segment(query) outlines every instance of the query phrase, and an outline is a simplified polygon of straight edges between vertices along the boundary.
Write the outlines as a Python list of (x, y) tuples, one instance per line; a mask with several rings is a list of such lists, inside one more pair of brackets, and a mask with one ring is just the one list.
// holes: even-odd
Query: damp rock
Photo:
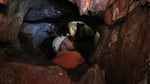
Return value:
[(39, 48), (39, 46), (43, 41), (44, 40), (47, 38), (48, 38), (48, 32), (50, 32), (54, 31), (55, 25), (56, 24), (50, 23), (33, 23), (35, 24), (27, 23), (23, 23), (22, 28), (21, 26), (20, 32), (25, 35), (26, 39), (27, 38), (31, 41), (31, 45), (35, 48)]
[[(72, 84), (69, 82), (71, 82), (67, 74), (64, 70), (57, 66), (52, 66), (44, 67), (33, 65), (24, 64), (20, 63), (4, 63), (6, 64), (1, 64), (0, 67), (0, 79), (3, 79), (0, 82), (0, 84), (26, 84), (24, 83), (29, 84)], [(60, 76), (59, 73), (62, 73), (63, 75), (64, 76)]]
[(69, 11), (67, 11), (69, 7), (64, 7), (66, 6), (59, 3), (61, 2), (57, 2), (52, 0), (36, 0), (33, 5), (32, 7), (26, 15), (24, 19), (25, 20), (33, 21), (38, 20), (44, 19), (47, 18), (58, 18), (62, 16), (64, 13), (64, 15)]

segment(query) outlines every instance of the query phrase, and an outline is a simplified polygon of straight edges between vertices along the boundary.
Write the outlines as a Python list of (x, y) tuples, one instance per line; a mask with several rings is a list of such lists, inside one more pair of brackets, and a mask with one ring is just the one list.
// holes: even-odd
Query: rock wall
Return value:
[(97, 60), (100, 65), (106, 69), (106, 76), (107, 84), (137, 84), (138, 81), (143, 77), (144, 73), (145, 59), (149, 56), (150, 50), (150, 43), (149, 45), (150, 40), (150, 36), (149, 31), (150, 33), (148, 17), (150, 17), (148, 11), (150, 9), (146, 8), (142, 8), (138, 7), (132, 12), (128, 14), (123, 22), (118, 24), (117, 22), (115, 25), (109, 27), (105, 41), (101, 44), (99, 46), (96, 53), (95, 53)]
[(69, 80), (68, 76), (65, 71), (58, 67), (58, 66), (42, 67), (37, 66), (33, 65), (28, 65), (20, 63), (2, 63), (4, 64), (0, 65), (1, 69), (0, 70), (0, 83), (3, 84), (70, 84), (70, 78)]
[(116, 21), (117, 20), (125, 16), (134, 9), (140, 5), (143, 4), (143, 5), (148, 2), (149, 3), (150, 1), (148, 0), (137, 0), (139, 1), (133, 0), (67, 0), (73, 3), (78, 7), (80, 15), (92, 15), (96, 16), (101, 17), (103, 16), (105, 21), (108, 25), (111, 25), (115, 23)]
[(0, 24), (0, 28), (1, 30), (0, 29), (1, 34), (0, 37), (1, 41), (6, 42), (6, 41), (10, 41), (10, 42), (14, 47), (19, 48), (20, 46), (18, 38), (18, 35), (19, 29), (23, 21), (24, 16), (32, 5), (33, 0), (27, 1), (29, 0), (20, 1), (22, 0), (1, 0), (5, 2), (1, 2), (1, 4), (2, 4), (6, 7), (1, 9), (4, 9), (8, 11), (4, 13), (5, 12), (2, 12), (0, 13), (1, 17)]

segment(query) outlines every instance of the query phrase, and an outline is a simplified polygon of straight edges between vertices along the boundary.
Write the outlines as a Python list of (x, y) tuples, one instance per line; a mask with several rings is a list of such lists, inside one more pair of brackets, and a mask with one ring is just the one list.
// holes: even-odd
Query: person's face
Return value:
[(61, 45), (61, 49), (72, 50), (74, 49), (74, 46), (72, 41), (71, 41), (67, 38), (65, 39), (64, 40)]

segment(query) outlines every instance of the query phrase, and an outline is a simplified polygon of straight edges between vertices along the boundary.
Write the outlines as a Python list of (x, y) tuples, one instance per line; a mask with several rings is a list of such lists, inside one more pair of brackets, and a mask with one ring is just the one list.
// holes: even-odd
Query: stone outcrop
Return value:
[(2, 0), (6, 3), (4, 3), (6, 12), (1, 12), (0, 15), (1, 16), (0, 19), (1, 19), (0, 22), (0, 27), (1, 31), (0, 29), (1, 34), (0, 36), (0, 40), (4, 42), (8, 41), (17, 48), (21, 47), (20, 46), (18, 39), (18, 37), (19, 29), (23, 21), (24, 16), (32, 5), (33, 0), (28, 1), (28, 0), (21, 1), (19, 0)]
[[(27, 44), (31, 44), (33, 48), (38, 49), (39, 51), (40, 46), (43, 41), (49, 37), (48, 32), (54, 32), (54, 31), (56, 27), (55, 28), (56, 25), (52, 23), (45, 23), (47, 22), (39, 23), (30, 23), (24, 22), (21, 27), (20, 32), (23, 38), (27, 38), (30, 43), (26, 43)], [(25, 43), (25, 42), (22, 41), (22, 43)]]
[[(149, 46), (150, 38), (150, 34), (147, 32), (150, 32), (149, 25), (150, 25), (149, 22), (148, 18), (150, 17), (148, 12), (149, 8), (145, 7), (144, 8), (140, 7), (137, 7), (134, 11), (130, 12), (126, 17), (112, 26), (109, 26), (109, 28), (106, 34), (107, 37), (106, 38), (103, 42), (104, 43), (100, 44), (98, 50), (97, 48), (97, 53), (94, 54), (96, 55), (98, 60), (97, 60), (101, 66), (105, 67), (106, 71), (106, 78), (107, 84), (113, 84), (111, 83), (118, 84), (135, 84), (142, 79), (144, 74), (145, 74), (145, 70), (144, 65), (145, 67), (145, 61), (147, 58), (150, 52), (150, 44)], [(115, 75), (115, 79), (114, 77)]]
[(0, 83), (3, 84), (70, 84), (70, 78), (69, 80), (68, 76), (64, 70), (63, 70), (57, 66), (43, 67), (32, 65), (23, 64), (19, 63), (5, 63), (0, 65)]
[(70, 1), (78, 6), (78, 8), (81, 16), (82, 15), (86, 15), (90, 14), (99, 16), (103, 15), (105, 22), (110, 25), (114, 24), (116, 21), (117, 20), (127, 15), (127, 13), (131, 12), (133, 10), (139, 6), (141, 4), (145, 4), (146, 2), (150, 2), (149, 0), (138, 0), (140, 1), (132, 0), (129, 1), (125, 0), (68, 0)]

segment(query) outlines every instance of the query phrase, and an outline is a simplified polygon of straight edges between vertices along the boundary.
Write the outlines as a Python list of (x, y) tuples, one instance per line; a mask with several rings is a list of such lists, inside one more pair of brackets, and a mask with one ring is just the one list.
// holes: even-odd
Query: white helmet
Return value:
[(59, 36), (55, 38), (52, 43), (52, 46), (55, 51), (55, 52), (59, 52), (58, 51), (60, 47), (60, 45), (66, 37), (64, 36)]

